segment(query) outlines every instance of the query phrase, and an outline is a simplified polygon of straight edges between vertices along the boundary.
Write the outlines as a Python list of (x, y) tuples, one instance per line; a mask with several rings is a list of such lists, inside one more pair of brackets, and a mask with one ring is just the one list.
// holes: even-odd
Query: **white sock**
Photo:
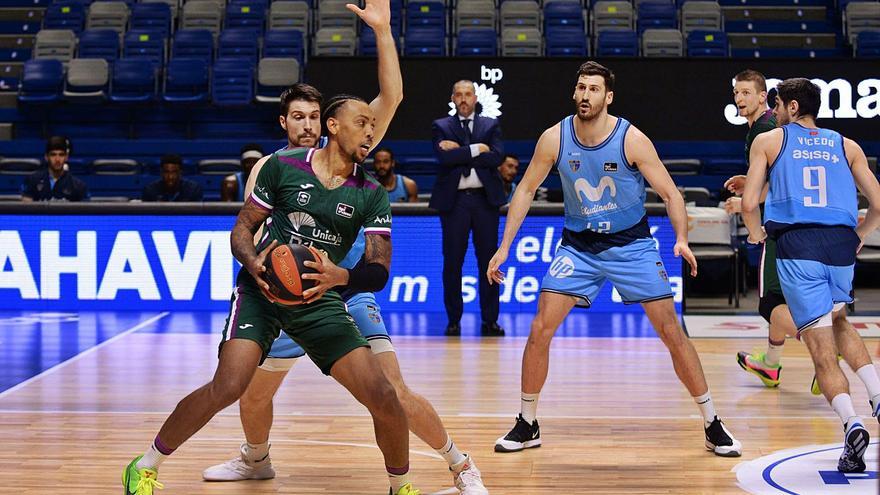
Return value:
[(711, 394), (708, 390), (705, 394), (693, 397), (694, 401), (698, 406), (703, 417), (706, 428), (712, 423), (717, 415), (714, 406), (714, 404), (711, 398)]
[(156, 438), (150, 447), (136, 464), (136, 469), (142, 469), (146, 468), (156, 470), (175, 449), (169, 449), (163, 445), (157, 436)]
[(876, 402), (877, 396), (880, 395), (880, 378), (874, 365), (872, 364), (867, 364), (857, 370), (856, 373), (864, 384), (870, 398)]
[(268, 441), (261, 444), (254, 444), (246, 443), (245, 450), (245, 456), (248, 461), (252, 463), (263, 461), (268, 457), (270, 445)]
[(524, 420), (531, 425), (535, 421), (536, 417), (538, 399), (540, 394), (539, 393), (531, 394), (521, 393), (521, 414)]
[(451, 468), (464, 463), (467, 458), (463, 453), (462, 454), (447, 433), (447, 440), (444, 446), (440, 449), (436, 449), (436, 452), (443, 457)]
[(386, 466), (386, 470), (388, 473), (389, 480), (392, 490), (392, 494), (396, 494), (402, 487), (409, 483), (409, 463), (404, 468), (391, 468)]
[(850, 395), (846, 393), (841, 393), (834, 397), (831, 402), (831, 406), (838, 415), (845, 427), (849, 426), (849, 425), (853, 419), (857, 420), (858, 422), (862, 422), (860, 417), (855, 412)]
[(777, 366), (780, 362), (785, 340), (782, 344), (776, 345), (771, 342), (768, 342), (768, 348), (765, 357), (764, 362), (769, 366)]

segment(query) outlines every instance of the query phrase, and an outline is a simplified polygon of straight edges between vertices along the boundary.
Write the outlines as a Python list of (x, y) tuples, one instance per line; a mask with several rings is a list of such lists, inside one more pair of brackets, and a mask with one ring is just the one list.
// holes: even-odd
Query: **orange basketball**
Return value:
[(279, 304), (292, 306), (302, 304), (303, 300), (302, 293), (315, 285), (315, 280), (302, 280), (302, 275), (308, 273), (317, 273), (317, 271), (304, 265), (304, 261), (317, 261), (319, 257), (318, 252), (313, 248), (297, 244), (276, 246), (266, 258), (264, 263), (265, 269), (264, 278), (270, 286), (269, 292), (263, 290), (264, 295), (270, 300)]

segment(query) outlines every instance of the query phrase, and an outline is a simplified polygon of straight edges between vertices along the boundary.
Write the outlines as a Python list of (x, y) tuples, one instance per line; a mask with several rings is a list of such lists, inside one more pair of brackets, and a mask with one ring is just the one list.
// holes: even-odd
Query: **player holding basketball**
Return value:
[[(837, 345), (845, 358), (856, 357), (850, 364), (865, 384), (874, 416), (880, 412), (880, 379), (861, 338), (840, 339), (837, 335), (843, 327), (833, 325), (835, 319), (843, 317), (843, 304), (853, 301), (851, 296), (855, 257), (865, 237), (880, 225), (880, 185), (868, 167), (865, 155), (858, 144), (834, 131), (817, 127), (815, 120), (821, 104), (820, 89), (806, 78), (787, 79), (778, 85), (774, 113), (781, 128), (759, 135), (753, 143), (743, 201), (743, 217), (749, 232), (749, 242), (758, 243), (770, 236), (776, 240), (778, 272), (783, 292), (800, 338), (804, 340), (811, 355), (822, 392), (842, 421), (845, 432), (844, 450), (838, 464), (838, 470), (844, 472), (862, 472), (866, 468), (863, 457), (870, 437), (855, 411), (849, 392), (849, 384), (838, 363)], [(858, 225), (857, 186), (867, 198), (870, 205), (865, 221)], [(760, 197), (769, 177), (769, 186), (762, 229), (759, 209)]]
[[(396, 355), (373, 292), (357, 293), (343, 289), (342, 296), (361, 333), (367, 340), (383, 371), (394, 387), (407, 415), (410, 429), (444, 458), (452, 471), (455, 485), (463, 495), (482, 495), (488, 493), (482, 482), (480, 472), (468, 454), (461, 453), (446, 431), (437, 413), (426, 399), (410, 390), (404, 383)], [(275, 474), (269, 454), (269, 435), (273, 418), (273, 398), (290, 369), (304, 351), (283, 332), (272, 346), (264, 363), (257, 369), (251, 382), (239, 401), (241, 421), (247, 441), (240, 447), (241, 455), (221, 464), (206, 469), (203, 473), (204, 479), (212, 481), (232, 481), (273, 478)], [(297, 84), (282, 93), (282, 126), (288, 135), (288, 148), (315, 146), (321, 133), (320, 111), (321, 95), (315, 88), (304, 84)], [(351, 250), (339, 266), (351, 269), (361, 261), (364, 251), (364, 236), (361, 232)], [(378, 118), (372, 147), (378, 145), (390, 121), (390, 114), (388, 121)], [(269, 157), (264, 157), (255, 167), (254, 178)], [(252, 192), (255, 180), (248, 180), (245, 198)], [(379, 45), (379, 57), (383, 57), (383, 45)]]
[[(165, 458), (216, 414), (241, 396), (281, 329), (290, 334), (324, 373), (333, 376), (367, 407), (373, 418), (377, 442), (383, 454), (393, 495), (418, 495), (408, 479), (408, 427), (406, 415), (390, 382), (347, 312), (339, 294), (328, 289), (344, 285), (359, 292), (379, 291), (387, 281), (391, 254), (391, 213), (387, 195), (377, 182), (355, 164), (365, 159), (374, 139), (376, 115), (369, 105), (357, 97), (341, 96), (330, 102), (322, 115), (330, 138), (326, 149), (297, 149), (274, 154), (259, 171), (254, 191), (241, 210), (232, 232), (232, 251), (242, 265), (226, 325), (217, 369), (213, 381), (183, 399), (163, 426), (148, 452), (132, 461), (122, 475), (126, 494), (148, 495), (161, 486), (157, 481), (157, 468)], [(311, 276), (317, 285), (304, 293), (307, 303), (299, 306), (279, 306), (268, 301), (260, 292), (269, 288), (263, 277), (265, 256), (279, 243), (291, 241), (311, 245), (323, 251), (320, 262), (308, 264), (320, 272)], [(390, 9), (387, 1), (368, 1), (364, 9), (348, 5), (386, 41), (391, 41), (391, 56), (378, 63), (393, 64), (399, 77), (391, 92), (381, 94), (380, 116), (392, 115), (403, 95), (390, 28)], [(336, 266), (350, 249), (361, 227), (365, 228), (365, 264), (349, 271)], [(261, 227), (265, 233), (258, 247), (254, 247), (254, 235)]]
[(545, 131), (539, 139), (531, 162), (511, 201), (502, 243), (490, 263), (487, 275), (495, 284), (503, 281), (501, 267), (537, 189), (555, 165), (561, 175), (565, 202), (565, 226), (561, 245), (543, 281), (538, 308), (523, 355), (521, 382), (521, 411), (512, 430), (494, 444), (496, 452), (513, 452), (541, 445), (540, 432), (536, 417), (538, 397), (548, 374), (550, 342), (558, 326), (576, 304), (589, 305), (608, 278), (627, 303), (641, 303), (648, 317), (671, 355), (675, 372), (693, 397), (704, 419), (705, 447), (721, 457), (741, 456), (741, 446), (717, 416), (697, 353), (679, 325), (667, 276), (649, 228), (644, 207), (645, 179), (663, 199), (677, 236), (674, 253), (684, 258), (691, 266), (691, 275), (696, 275), (696, 261), (687, 244), (687, 216), (683, 200), (648, 138), (624, 119), (607, 114), (607, 107), (613, 100), (614, 76), (610, 70), (596, 62), (587, 62), (580, 67), (573, 97), (577, 112)]

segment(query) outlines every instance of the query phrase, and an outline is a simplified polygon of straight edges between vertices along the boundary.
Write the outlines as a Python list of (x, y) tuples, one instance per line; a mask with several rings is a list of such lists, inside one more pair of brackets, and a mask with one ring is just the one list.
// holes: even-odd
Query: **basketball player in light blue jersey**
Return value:
[[(833, 325), (836, 319), (845, 318), (844, 305), (852, 301), (852, 284), (856, 254), (866, 236), (880, 226), (880, 186), (870, 170), (864, 153), (858, 144), (834, 131), (817, 127), (815, 120), (821, 105), (821, 90), (806, 78), (787, 79), (779, 84), (774, 111), (780, 128), (759, 135), (753, 143), (743, 199), (743, 214), (751, 243), (761, 243), (768, 235), (776, 240), (778, 271), (782, 289), (798, 332), (797, 337), (805, 342), (815, 366), (816, 376), (822, 392), (840, 418), (845, 431), (844, 449), (837, 466), (840, 472), (862, 472), (866, 469), (864, 454), (869, 442), (869, 434), (855, 410), (849, 392), (849, 384), (838, 363), (838, 349), (866, 386), (873, 416), (880, 418), (880, 378), (858, 333), (845, 331), (846, 325)], [(870, 206), (865, 220), (858, 225), (857, 188), (868, 198)], [(758, 208), (762, 190), (769, 179), (763, 229)]]
[(696, 261), (687, 243), (687, 216), (684, 203), (649, 139), (625, 119), (609, 115), (606, 108), (613, 100), (614, 76), (610, 70), (596, 62), (587, 62), (580, 67), (573, 97), (577, 112), (545, 131), (539, 139), (531, 162), (511, 201), (502, 243), (489, 265), (487, 275), (493, 283), (501, 283), (504, 277), (500, 269), (538, 188), (554, 166), (562, 178), (565, 207), (565, 221), (562, 242), (542, 283), (538, 308), (523, 355), (521, 383), (521, 411), (512, 430), (494, 444), (496, 452), (513, 452), (542, 445), (536, 416), (538, 397), (548, 375), (550, 342), (557, 328), (575, 305), (589, 306), (607, 279), (612, 282), (626, 303), (640, 303), (671, 356), (675, 372), (696, 402), (704, 419), (705, 447), (719, 456), (740, 457), (742, 447), (717, 416), (697, 353), (680, 326), (675, 310), (668, 277), (649, 229), (645, 208), (645, 178), (664, 200), (677, 237), (673, 251), (691, 265), (691, 275), (696, 275)]
[[(480, 471), (470, 456), (460, 451), (447, 432), (435, 410), (425, 398), (409, 389), (403, 380), (398, 360), (373, 293), (355, 293), (342, 289), (342, 296), (353, 319), (379, 361), (381, 368), (394, 387), (406, 413), (411, 431), (440, 454), (448, 464), (456, 487), (462, 495), (488, 495), (488, 491), (483, 484)], [(240, 400), (240, 415), (246, 439), (240, 449), (241, 455), (221, 464), (207, 468), (203, 473), (203, 479), (210, 481), (233, 481), (274, 478), (275, 472), (269, 454), (269, 435), (273, 419), (273, 398), (293, 364), (306, 352), (282, 331), (279, 337), (273, 344), (264, 363), (257, 369), (251, 382)], [(321, 136), (322, 125), (320, 120), (322, 96), (314, 87), (304, 84), (296, 84), (281, 94), (280, 123), (287, 135), (288, 145), (283, 149), (301, 147), (322, 147), (326, 142), (326, 136)], [(380, 94), (371, 105), (381, 105), (383, 93), (400, 78), (399, 66), (383, 67), (383, 55), (395, 45), (380, 42), (378, 47)], [(346, 258), (337, 265), (347, 269), (354, 268), (361, 260), (364, 253), (365, 240), (362, 229)], [(387, 128), (393, 113), (377, 113), (377, 120), (373, 143), (378, 146)], [(266, 156), (258, 161), (250, 175), (246, 186), (245, 198), (252, 192), (259, 172), (270, 156)]]

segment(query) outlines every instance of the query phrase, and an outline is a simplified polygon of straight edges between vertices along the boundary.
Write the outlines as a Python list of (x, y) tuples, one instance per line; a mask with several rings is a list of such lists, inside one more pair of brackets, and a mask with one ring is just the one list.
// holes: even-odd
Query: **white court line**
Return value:
[[(42, 414), (103, 415), (117, 416), (134, 415), (169, 415), (171, 410), (159, 411), (110, 411), (88, 410), (36, 410), (14, 409), (0, 409), (0, 414), (15, 414), (38, 415)], [(667, 416), (632, 416), (610, 415), (541, 415), (541, 420), (670, 420), (675, 421), (682, 420), (701, 419), (700, 414), (689, 414), (691, 415)], [(728, 420), (794, 420), (839, 419), (830, 413), (826, 415), (800, 416), (784, 415), (778, 416), (754, 415), (725, 416), (721, 419)], [(275, 413), (274, 417), (307, 418), (370, 418), (369, 413), (357, 414), (351, 414), (329, 413), (325, 414), (303, 413)], [(441, 417), (453, 418), (502, 419), (512, 418), (514, 414), (488, 413), (459, 413), (455, 414), (440, 414)], [(239, 417), (239, 412), (225, 413), (221, 412), (214, 417)]]
[(161, 313), (130, 328), (118, 334), (113, 337), (94, 346), (78, 354), (71, 358), (45, 370), (38, 374), (0, 393), (0, 399), (20, 389), (38, 379), (53, 373), (113, 342), (127, 335), (143, 328), (161, 319), (170, 314), (168, 311)]

